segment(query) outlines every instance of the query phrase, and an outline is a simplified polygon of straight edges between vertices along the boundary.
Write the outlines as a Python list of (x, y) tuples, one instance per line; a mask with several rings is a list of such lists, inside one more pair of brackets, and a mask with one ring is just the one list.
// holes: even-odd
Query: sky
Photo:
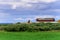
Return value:
[(60, 0), (0, 0), (0, 23), (10, 23), (23, 22), (27, 22), (28, 20), (32, 20), (30, 21), (35, 22), (36, 20), (36, 18), (56, 18), (54, 19), (59, 20), (60, 18)]

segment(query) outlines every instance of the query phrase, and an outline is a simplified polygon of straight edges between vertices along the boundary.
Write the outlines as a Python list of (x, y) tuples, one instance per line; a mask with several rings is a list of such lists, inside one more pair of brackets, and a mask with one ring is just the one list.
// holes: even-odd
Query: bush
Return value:
[(10, 31), (15, 32), (19, 32), (24, 31), (22, 32), (26, 31), (30, 32), (43, 31), (47, 31), (56, 30), (60, 30), (60, 23), (32, 23), (28, 24), (24, 23), (19, 23), (21, 24), (15, 24), (7, 25), (7, 27), (3, 27), (5, 31)]

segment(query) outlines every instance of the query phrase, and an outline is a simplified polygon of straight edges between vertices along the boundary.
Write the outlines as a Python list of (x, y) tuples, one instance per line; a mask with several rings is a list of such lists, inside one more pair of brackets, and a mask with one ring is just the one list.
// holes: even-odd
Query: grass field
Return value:
[(0, 40), (60, 40), (60, 32), (0, 32)]

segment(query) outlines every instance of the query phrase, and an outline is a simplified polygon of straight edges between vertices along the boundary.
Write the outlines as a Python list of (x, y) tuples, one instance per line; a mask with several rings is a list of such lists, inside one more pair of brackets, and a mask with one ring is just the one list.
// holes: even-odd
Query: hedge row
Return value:
[(0, 26), (0, 30), (3, 30), (13, 32), (21, 32), (22, 30), (22, 32), (26, 31), (30, 32), (41, 31), (47, 31), (56, 30), (60, 30), (60, 23), (33, 23), (29, 24), (23, 23), (19, 23), (21, 24), (12, 24), (8, 25), (1, 27), (3, 26)]

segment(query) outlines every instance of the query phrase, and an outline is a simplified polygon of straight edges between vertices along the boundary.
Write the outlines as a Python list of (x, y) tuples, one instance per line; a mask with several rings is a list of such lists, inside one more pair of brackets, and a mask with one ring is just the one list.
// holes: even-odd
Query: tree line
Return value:
[(0, 24), (0, 30), (11, 32), (25, 32), (25, 31), (29, 32), (33, 32), (44, 31), (49, 31), (56, 30), (60, 30), (60, 23), (17, 23), (15, 24)]

